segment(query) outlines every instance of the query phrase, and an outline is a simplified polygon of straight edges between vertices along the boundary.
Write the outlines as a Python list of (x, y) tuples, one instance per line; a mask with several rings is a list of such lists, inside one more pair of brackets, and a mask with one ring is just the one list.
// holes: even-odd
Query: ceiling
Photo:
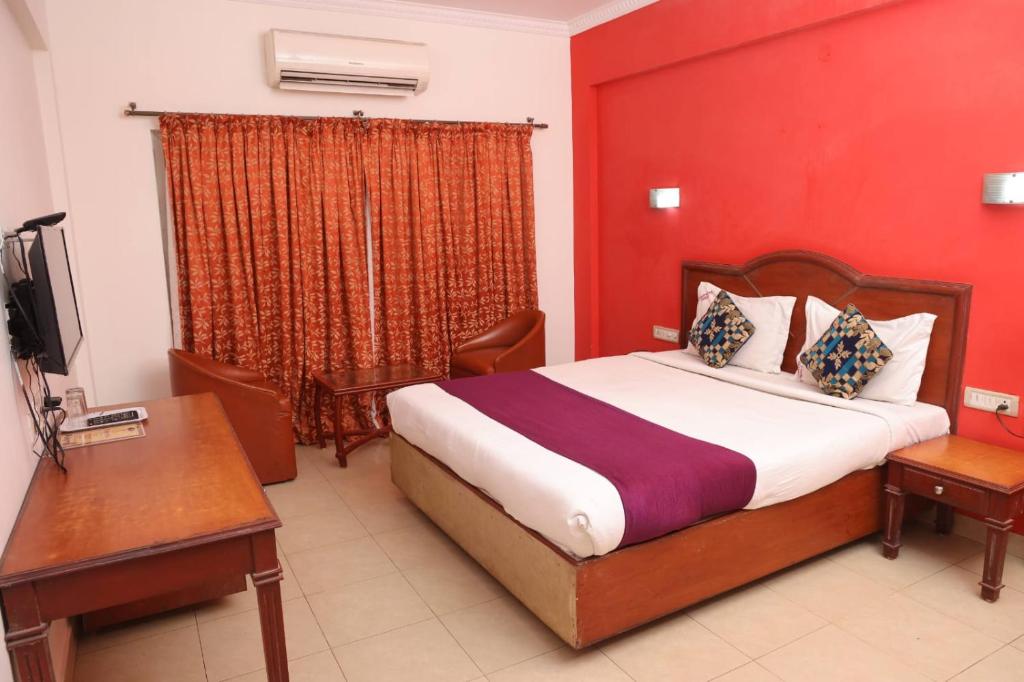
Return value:
[(608, 0), (414, 0), (418, 3), (446, 7), (498, 13), (542, 19), (568, 21), (609, 3)]
[(564, 36), (574, 35), (658, 1), (654, 0), (233, 0), (237, 2), (248, 2), (323, 10), (331, 10), (500, 29)]

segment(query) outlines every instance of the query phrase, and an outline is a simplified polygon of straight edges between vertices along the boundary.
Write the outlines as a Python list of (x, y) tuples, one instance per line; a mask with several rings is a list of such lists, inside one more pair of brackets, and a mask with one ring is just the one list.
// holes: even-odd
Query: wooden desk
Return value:
[[(375, 438), (385, 437), (391, 433), (391, 426), (387, 415), (382, 415), (382, 425), (367, 430), (341, 431), (343, 396), (392, 390), (417, 384), (439, 382), (444, 376), (410, 364), (358, 369), (331, 373), (313, 372), (315, 383), (315, 393), (314, 404), (318, 443), (320, 448), (326, 447), (322, 422), (321, 409), (324, 392), (334, 399), (336, 457), (341, 467), (346, 467), (348, 454), (365, 443)], [(350, 443), (345, 444), (345, 438), (354, 438)]]
[(888, 480), (885, 486), (886, 498), (886, 527), (883, 542), (883, 555), (890, 559), (897, 559), (901, 543), (901, 530), (906, 494), (914, 494), (938, 501), (937, 530), (941, 533), (951, 532), (954, 508), (981, 515), (987, 528), (987, 539), (981, 593), (983, 600), (995, 602), (1003, 586), (1002, 577), (1009, 533), (1014, 519), (1024, 513), (1024, 453), (953, 435), (930, 440), (892, 453), (888, 456)]
[(280, 585), (282, 571), (277, 557), (274, 529), (281, 526), (215, 396), (209, 393), (141, 403), (147, 410), (146, 437), (69, 450), (64, 474), (49, 460), (40, 460), (0, 564), (0, 589), (7, 621), (6, 641), (19, 682), (49, 682), (55, 679), (46, 637), (50, 621), (191, 588), (208, 581), (251, 574), (257, 593), (268, 679), (274, 682), (288, 681)]

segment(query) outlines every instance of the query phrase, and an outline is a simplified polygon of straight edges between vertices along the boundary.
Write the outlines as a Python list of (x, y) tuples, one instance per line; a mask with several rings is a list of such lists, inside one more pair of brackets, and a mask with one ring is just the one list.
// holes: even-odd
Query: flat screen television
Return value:
[(41, 370), (48, 373), (67, 375), (72, 361), (81, 343), (82, 332), (63, 228), (54, 224), (36, 227), (34, 240), (28, 250), (29, 281), (20, 283), (12, 294), (21, 298), (20, 310), (29, 318), (22, 333), (28, 337), (20, 346), (30, 348)]

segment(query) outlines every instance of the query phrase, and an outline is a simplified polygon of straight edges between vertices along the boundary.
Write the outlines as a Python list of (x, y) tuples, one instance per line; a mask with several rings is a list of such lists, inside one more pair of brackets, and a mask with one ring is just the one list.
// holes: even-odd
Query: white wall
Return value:
[[(55, 118), (42, 115), (42, 108), (53, 108), (53, 92), (48, 86), (49, 60), (45, 17), (41, 0), (8, 0), (0, 3), (0, 62), (5, 72), (0, 87), (0, 230), (11, 230), (30, 218), (64, 209), (66, 199)], [(5, 317), (0, 325), (0, 546), (4, 545), (14, 524), (26, 489), (37, 461), (30, 448), (32, 428), (18, 380), (21, 368), (11, 357)], [(51, 627), (51, 647), (59, 678), (63, 678), (62, 664), (66, 660), (70, 634), (65, 620)], [(50, 384), (56, 394), (62, 393), (67, 386), (83, 383), (88, 387), (88, 365), (80, 351), (67, 378), (50, 377)], [(7, 655), (0, 657), (0, 682), (9, 682), (12, 678)], [(66, 232), (72, 263), (75, 256), (74, 230), (68, 223)], [(0, 280), (0, 299), (7, 300), (7, 280)], [(13, 280), (21, 273), (8, 270)], [(53, 167), (48, 164), (49, 158), (59, 162)]]
[[(26, 219), (51, 212), (52, 208), (47, 164), (34, 77), (32, 52), (8, 4), (0, 2), (0, 63), (4, 64), (5, 76), (0, 83), (0, 144), (4, 157), (0, 165), (0, 230), (9, 230), (20, 225)], [(31, 429), (17, 379), (18, 368), (10, 355), (10, 342), (5, 323), (0, 328), (0, 485), (0, 540), (5, 541), (12, 527), (35, 462), (29, 448)], [(3, 303), (7, 301), (8, 290), (5, 279), (0, 287)], [(9, 270), (9, 276), (17, 280), (19, 272)]]
[[(548, 358), (553, 364), (573, 358), (572, 188), (569, 45), (568, 38), (221, 0), (46, 0), (70, 197), (79, 236), (79, 263), (86, 296), (86, 314), (97, 399), (104, 403), (160, 396), (168, 392), (165, 353), (171, 342), (150, 131), (156, 124), (153, 119), (124, 119), (119, 111), (131, 100), (142, 108), (205, 112), (347, 115), (360, 108), (371, 116), (520, 121), (531, 115), (552, 125), (534, 135), (539, 284), (541, 305), (548, 313)], [(280, 92), (265, 85), (262, 36), (270, 27), (421, 41), (431, 46), (432, 79), (427, 93), (408, 99)]]

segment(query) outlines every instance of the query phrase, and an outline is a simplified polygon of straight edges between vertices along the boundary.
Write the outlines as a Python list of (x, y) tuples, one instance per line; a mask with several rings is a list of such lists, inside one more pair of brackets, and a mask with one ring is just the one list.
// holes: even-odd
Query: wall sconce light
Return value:
[(983, 204), (1007, 205), (1012, 204), (1024, 205), (1024, 171), (1008, 173), (990, 173), (984, 175), (984, 181), (982, 199)]
[(650, 189), (649, 195), (650, 207), (658, 209), (671, 208), (678, 208), (680, 204), (680, 191), (678, 187), (673, 188), (656, 188)]

